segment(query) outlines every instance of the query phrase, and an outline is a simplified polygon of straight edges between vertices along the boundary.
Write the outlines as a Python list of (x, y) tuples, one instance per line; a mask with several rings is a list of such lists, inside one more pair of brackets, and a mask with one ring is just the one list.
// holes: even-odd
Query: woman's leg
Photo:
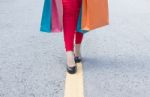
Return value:
[(82, 42), (83, 37), (83, 33), (77, 32), (76, 33), (76, 37), (75, 44), (81, 44)]
[(77, 32), (76, 33), (76, 39), (75, 37), (76, 41), (75, 39), (74, 52), (75, 56), (80, 56), (81, 58), (81, 54), (80, 51), (81, 45), (83, 38), (83, 33)]
[[(76, 44), (80, 44), (82, 42), (83, 34), (79, 32), (76, 32), (77, 21), (79, 14), (80, 9), (82, 0), (62, 0), (63, 4), (63, 18), (64, 34), (64, 39), (66, 51), (73, 51), (74, 38), (75, 38), (75, 42)], [(75, 37), (76, 35), (76, 39)]]
[[(83, 38), (83, 33), (79, 32), (76, 32), (76, 33), (75, 37), (76, 35), (75, 42), (75, 47), (74, 45), (75, 49), (74, 50), (75, 56), (80, 56), (81, 57), (80, 49)], [(79, 7), (78, 11), (79, 11), (81, 7), (82, 1), (83, 0), (77, 0), (78, 2), (78, 9)], [(76, 24), (78, 20), (77, 21), (79, 14), (79, 12), (78, 12), (76, 18)]]
[(65, 47), (66, 51), (73, 51), (74, 38), (75, 30), (76, 23), (75, 22), (75, 17), (77, 13), (77, 3), (76, 1), (78, 0), (62, 0), (63, 4), (63, 21), (64, 33), (64, 37)]
[(62, 0), (63, 6), (63, 22), (64, 32), (63, 30), (64, 34), (64, 38), (65, 48), (67, 56), (67, 63), (69, 66), (73, 66), (75, 65), (74, 58), (74, 52), (73, 54), (74, 48), (74, 41), (76, 30), (77, 21), (77, 17), (79, 13), (79, 0)]

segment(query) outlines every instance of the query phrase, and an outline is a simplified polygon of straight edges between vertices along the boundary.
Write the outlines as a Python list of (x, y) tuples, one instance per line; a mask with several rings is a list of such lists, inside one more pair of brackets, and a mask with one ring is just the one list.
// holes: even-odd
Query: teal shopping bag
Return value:
[(40, 31), (45, 32), (51, 32), (51, 28), (52, 30), (51, 26), (52, 20), (51, 21), (52, 11), (52, 6), (51, 8), (52, 4), (52, 0), (45, 0), (44, 3), (42, 14), (41, 21)]
[(82, 30), (81, 26), (82, 22), (81, 23), (82, 19), (82, 8), (81, 6), (78, 18), (77, 25), (76, 29), (78, 33), (79, 32), (84, 34), (88, 32), (90, 31), (88, 30)]

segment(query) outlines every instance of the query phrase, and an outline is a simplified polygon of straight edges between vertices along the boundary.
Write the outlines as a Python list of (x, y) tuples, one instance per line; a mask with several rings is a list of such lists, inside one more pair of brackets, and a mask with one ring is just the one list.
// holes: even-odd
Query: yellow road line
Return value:
[(77, 63), (77, 70), (76, 74), (69, 74), (66, 70), (66, 74), (65, 87), (64, 97), (84, 97), (84, 89), (83, 86), (84, 88), (83, 84), (84, 86), (83, 81), (83, 73), (82, 64), (81, 63)]

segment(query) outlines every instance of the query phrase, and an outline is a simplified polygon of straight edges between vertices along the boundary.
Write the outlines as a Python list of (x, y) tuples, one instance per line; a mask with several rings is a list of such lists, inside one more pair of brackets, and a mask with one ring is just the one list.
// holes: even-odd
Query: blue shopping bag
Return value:
[(82, 30), (81, 26), (82, 22), (81, 23), (82, 19), (82, 8), (81, 6), (78, 18), (76, 31), (84, 34), (88, 32), (90, 31), (88, 30)]
[(51, 28), (52, 30), (51, 26), (52, 20), (51, 21), (52, 13), (52, 6), (51, 8), (52, 4), (52, 0), (45, 0), (44, 3), (42, 14), (41, 21), (40, 31), (45, 32), (49, 32), (47, 33), (51, 32)]

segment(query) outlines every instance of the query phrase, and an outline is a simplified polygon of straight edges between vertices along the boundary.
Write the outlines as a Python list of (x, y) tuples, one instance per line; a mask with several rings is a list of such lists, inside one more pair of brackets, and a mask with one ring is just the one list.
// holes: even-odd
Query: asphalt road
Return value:
[[(82, 51), (84, 71), (84, 85), (85, 97), (149, 97), (150, 93), (150, 25), (150, 0), (109, 0), (110, 18), (110, 24), (106, 27), (100, 28), (92, 31), (85, 35), (82, 46)], [(63, 33), (57, 33), (53, 34), (45, 33), (41, 33), (39, 29), (41, 14), (44, 0), (0, 0), (0, 97), (63, 97), (64, 93), (64, 87), (65, 75), (66, 67), (65, 69), (66, 61), (65, 52), (63, 38)]]

